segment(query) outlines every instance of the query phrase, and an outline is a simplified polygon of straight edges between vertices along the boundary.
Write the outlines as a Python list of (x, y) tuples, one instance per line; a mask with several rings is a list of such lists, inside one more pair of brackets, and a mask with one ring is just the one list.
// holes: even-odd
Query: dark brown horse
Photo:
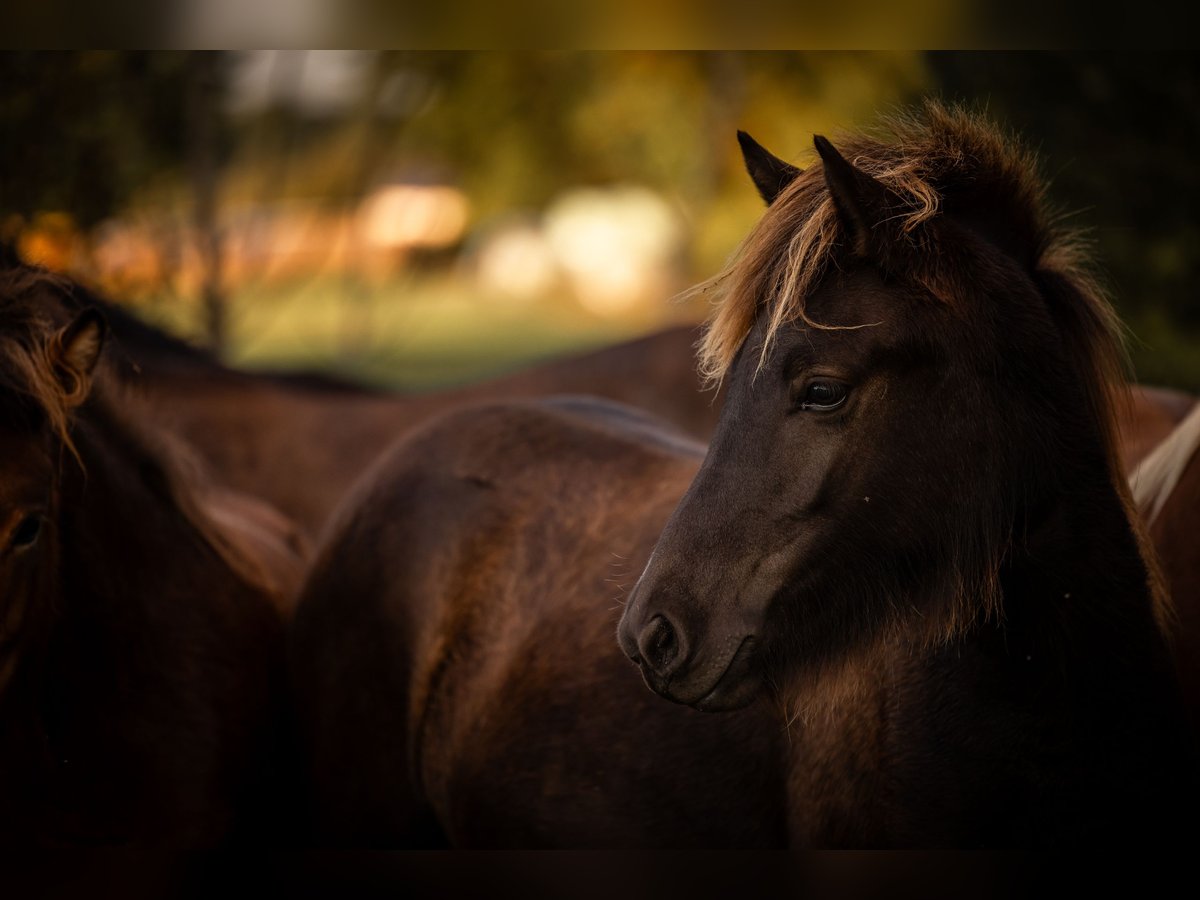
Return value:
[(0, 274), (0, 806), (0, 832), (8, 843), (210, 846), (264, 822), (281, 776), (283, 615), (299, 579), (299, 554), (288, 547), (286, 528), (260, 502), (208, 486), (183, 457), (186, 449), (138, 421), (102, 356), (105, 324), (97, 312), (69, 310), (63, 283), (27, 269)]
[[(719, 285), (724, 296), (703, 348), (709, 374), (726, 377), (729, 395), (708, 454), (636, 415), (585, 401), (498, 406), (451, 415), (399, 447), (343, 515), (320, 553), (298, 611), (291, 657), (315, 789), (315, 820), (326, 839), (398, 842), (439, 831), (456, 845), (608, 844), (1046, 845), (1169, 838), (1195, 802), (1195, 762), (1161, 629), (1167, 613), (1145, 565), (1118, 460), (1111, 395), (1120, 385), (1112, 315), (1064, 236), (1049, 222), (1030, 160), (986, 123), (933, 105), (916, 117), (892, 122), (886, 138), (848, 137), (841, 153), (817, 138), (820, 163), (801, 173), (744, 139), (748, 166), (770, 208)], [(612, 643), (620, 586), (641, 571), (619, 626), (620, 646), (669, 704), (637, 689)]]

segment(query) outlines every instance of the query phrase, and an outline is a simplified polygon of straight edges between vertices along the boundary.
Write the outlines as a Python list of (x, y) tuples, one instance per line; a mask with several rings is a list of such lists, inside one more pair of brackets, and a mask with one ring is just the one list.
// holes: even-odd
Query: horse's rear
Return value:
[(469, 409), (443, 418), (399, 446), (345, 508), (319, 554), (298, 609), (291, 650), (294, 683), (313, 784), (313, 821), (319, 841), (400, 845), (447, 839), (459, 846), (632, 846), (779, 843), (783, 841), (778, 729), (760, 707), (724, 718), (663, 704), (646, 690), (613, 639), (623, 595), (645, 563), (645, 555), (697, 468), (702, 448), (641, 414), (597, 400), (557, 400)]

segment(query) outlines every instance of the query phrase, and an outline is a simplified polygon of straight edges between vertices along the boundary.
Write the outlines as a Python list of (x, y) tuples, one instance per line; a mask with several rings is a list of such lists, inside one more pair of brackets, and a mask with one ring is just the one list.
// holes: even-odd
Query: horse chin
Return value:
[(709, 694), (692, 704), (693, 708), (703, 712), (726, 712), (738, 710), (750, 705), (760, 694), (764, 684), (760, 676), (751, 675), (730, 684), (728, 678), (723, 678)]
[(744, 708), (755, 700), (763, 688), (764, 682), (758, 668), (757, 642), (753, 636), (747, 636), (743, 640), (716, 680), (703, 685), (670, 683), (665, 685), (649, 685), (665, 699), (705, 712), (725, 712)]

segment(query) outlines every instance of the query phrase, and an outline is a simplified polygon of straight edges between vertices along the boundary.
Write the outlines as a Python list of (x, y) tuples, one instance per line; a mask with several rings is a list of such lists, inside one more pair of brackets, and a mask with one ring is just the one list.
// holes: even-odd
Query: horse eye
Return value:
[(13, 532), (10, 542), (11, 547), (18, 550), (27, 548), (33, 545), (40, 535), (43, 520), (41, 516), (36, 514), (25, 517)]
[(829, 381), (817, 381), (808, 385), (802, 398), (800, 408), (807, 410), (827, 411), (837, 408), (843, 404), (847, 396), (847, 389), (840, 383)]

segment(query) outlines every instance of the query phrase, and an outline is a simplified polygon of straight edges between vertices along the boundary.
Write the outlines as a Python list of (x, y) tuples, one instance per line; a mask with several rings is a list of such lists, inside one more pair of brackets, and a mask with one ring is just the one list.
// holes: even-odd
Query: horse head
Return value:
[(1002, 613), (1001, 571), (1016, 539), (1044, 527), (1058, 496), (1086, 491), (1115, 473), (1110, 392), (1119, 381), (1121, 357), (1111, 311), (1077, 259), (1072, 237), (1053, 226), (1031, 158), (995, 129), (967, 113), (931, 105), (917, 117), (895, 121), (884, 137), (850, 136), (839, 149), (817, 136), (818, 161), (804, 171), (777, 160), (745, 135), (741, 139), (748, 169), (769, 207), (729, 268), (708, 285), (723, 294), (701, 349), (703, 369), (729, 386), (725, 407), (703, 466), (661, 535), (618, 628), (619, 643), (654, 690), (671, 700), (711, 711), (743, 707), (767, 684), (834, 666), (854, 651), (896, 638), (923, 644), (947, 640), (979, 620)]
[(59, 543), (56, 527), (62, 469), (74, 459), (71, 426), (75, 411), (89, 396), (105, 336), (104, 319), (92, 309), (70, 315), (57, 294), (57, 280), (31, 269), (15, 269), (0, 275), (0, 693), (10, 681), (24, 648), (43, 631), (54, 611), (45, 598), (53, 596), (58, 569)]

